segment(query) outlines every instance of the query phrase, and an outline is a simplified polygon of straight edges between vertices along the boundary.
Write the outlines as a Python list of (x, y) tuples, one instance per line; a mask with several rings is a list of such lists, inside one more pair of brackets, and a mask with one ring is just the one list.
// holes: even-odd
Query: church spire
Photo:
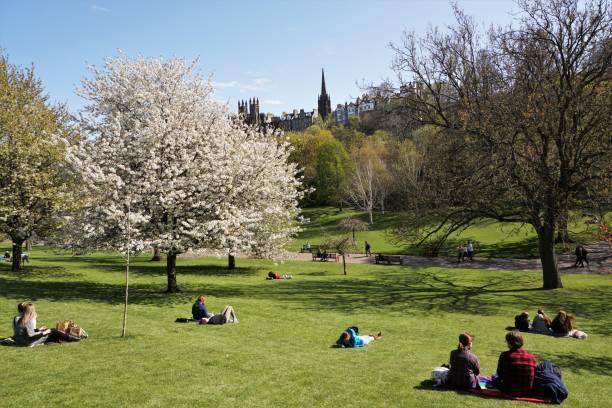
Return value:
[(321, 91), (321, 95), (326, 95), (326, 87), (324, 74), (324, 70), (322, 67), (322, 76)]
[(327, 94), (324, 74), (324, 70), (322, 67), (321, 95), (319, 95), (318, 102), (318, 113), (323, 117), (324, 121), (331, 112), (331, 105), (330, 96)]

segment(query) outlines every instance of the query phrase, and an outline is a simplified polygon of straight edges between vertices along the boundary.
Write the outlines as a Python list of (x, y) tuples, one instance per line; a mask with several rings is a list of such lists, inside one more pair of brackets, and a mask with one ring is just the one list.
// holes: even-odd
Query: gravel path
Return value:
[[(541, 264), (539, 259), (493, 258), (475, 257), (472, 262), (468, 261), (457, 263), (456, 256), (438, 257), (425, 257), (402, 255), (402, 265), (427, 267), (432, 266), (455, 268), (477, 268), (532, 271), (541, 271)], [(589, 267), (574, 267), (575, 258), (574, 254), (563, 254), (558, 257), (559, 267), (562, 272), (612, 274), (612, 243), (601, 242), (586, 246), (588, 251)], [(375, 263), (374, 257), (367, 257), (362, 254), (350, 254), (346, 259), (347, 263)], [(308, 253), (292, 253), (289, 258), (297, 260), (312, 261), (312, 256)]]

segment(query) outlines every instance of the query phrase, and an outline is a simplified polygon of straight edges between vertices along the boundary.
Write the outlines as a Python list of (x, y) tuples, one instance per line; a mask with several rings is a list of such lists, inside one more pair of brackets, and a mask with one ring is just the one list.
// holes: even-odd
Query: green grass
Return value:
[[(458, 233), (451, 235), (446, 246), (451, 249), (451, 255), (454, 255), (454, 250), (459, 243), (471, 240), (476, 243), (476, 251), (478, 256), (525, 258), (538, 257), (537, 239), (536, 234), (531, 226), (517, 223), (503, 223), (484, 220)], [(307, 241), (313, 244), (320, 244), (328, 238), (350, 235), (350, 232), (339, 231), (336, 225), (339, 220), (350, 216), (355, 217), (367, 222), (368, 218), (366, 212), (346, 209), (341, 212), (336, 208), (330, 207), (303, 208), (303, 215), (310, 221), (303, 226), (303, 230), (288, 248), (293, 251), (299, 251)], [(364, 242), (368, 241), (372, 246), (372, 252), (377, 253), (423, 255), (423, 250), (415, 247), (413, 243), (407, 242), (400, 242), (391, 234), (391, 230), (402, 222), (403, 216), (402, 212), (387, 212), (383, 215), (376, 212), (374, 219), (374, 225), (370, 226), (368, 231), (356, 232), (356, 240), (360, 251), (364, 251)], [(593, 240), (593, 228), (586, 225), (581, 220), (570, 224), (570, 235), (575, 239), (583, 243)], [(574, 245), (558, 245), (558, 251), (573, 253)]]
[[(180, 294), (164, 295), (165, 280), (163, 264), (147, 262), (148, 256), (138, 257), (132, 268), (128, 339), (120, 339), (123, 288), (122, 259), (109, 253), (81, 257), (35, 248), (27, 271), (18, 275), (9, 271), (9, 263), (0, 263), (0, 307), (1, 335), (9, 335), (11, 318), (17, 301), (35, 301), (39, 315), (38, 324), (52, 325), (60, 319), (75, 319), (92, 336), (84, 342), (32, 348), (0, 347), (0, 360), (5, 373), (0, 390), (0, 407), (50, 406), (148, 407), (185, 406), (244, 407), (459, 407), (507, 407), (530, 406), (526, 403), (485, 399), (455, 392), (424, 389), (420, 384), (429, 378), (431, 368), (446, 362), (460, 332), (468, 329), (477, 335), (473, 349), (480, 359), (483, 373), (493, 374), (499, 353), (504, 350), (504, 328), (512, 324), (514, 315), (526, 308), (533, 312), (539, 305), (552, 312), (562, 307), (577, 314), (579, 326), (591, 335), (584, 341), (526, 334), (526, 348), (539, 358), (558, 362), (571, 395), (565, 404), (572, 407), (609, 407), (612, 319), (608, 306), (612, 293), (612, 279), (606, 275), (563, 275), (566, 290), (542, 291), (539, 273), (365, 265), (349, 265), (348, 276), (342, 276), (340, 263), (289, 262), (277, 265), (269, 261), (239, 259), (237, 271), (225, 271), (225, 259), (178, 260)], [(241, 324), (209, 327), (174, 323), (176, 317), (189, 315), (191, 304), (198, 293), (210, 294), (208, 305), (216, 312), (229, 303), (236, 308)], [(363, 332), (383, 330), (385, 338), (365, 348), (348, 350), (329, 348), (343, 328), (357, 324)], [(269, 269), (294, 275), (293, 281), (265, 281)]]

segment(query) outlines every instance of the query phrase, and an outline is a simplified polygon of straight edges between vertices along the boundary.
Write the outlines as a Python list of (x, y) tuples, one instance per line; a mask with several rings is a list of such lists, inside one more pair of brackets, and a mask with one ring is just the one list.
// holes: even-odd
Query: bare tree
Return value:
[(375, 208), (379, 208), (384, 209), (384, 202), (388, 192), (389, 174), (386, 165), (382, 156), (381, 147), (374, 142), (353, 150), (351, 154), (353, 162), (353, 165), (345, 195), (347, 202), (351, 205), (368, 213), (369, 223), (373, 225), (373, 212)]
[(476, 220), (484, 218), (530, 224), (536, 230), (543, 271), (543, 287), (549, 289), (562, 287), (554, 249), (555, 231), (563, 211), (576, 206), (597, 206), (598, 201), (610, 201), (608, 186), (612, 172), (610, 156), (612, 141), (610, 130), (611, 106), (612, 17), (609, 0), (583, 1), (575, 0), (519, 0), (521, 11), (516, 28), (491, 27), (486, 36), (479, 34), (471, 18), (456, 9), (457, 24), (444, 33), (433, 28), (424, 39), (406, 32), (401, 44), (392, 44), (395, 53), (394, 68), (403, 87), (410, 87), (411, 91), (405, 93), (403, 114), (419, 125), (433, 125), (441, 131), (435, 145), (430, 144), (423, 179), (429, 191), (424, 199), (436, 205), (420, 206), (425, 215), (417, 218), (418, 223), (437, 218), (440, 224), (423, 235), (422, 239), (460, 229)]
[(352, 251), (356, 251), (357, 249), (355, 245), (353, 240), (349, 237), (341, 237), (327, 240), (323, 245), (324, 248), (333, 250), (342, 256), (343, 268), (343, 274), (347, 276), (346, 267), (346, 262), (345, 257)]
[(339, 229), (352, 232), (352, 239), (355, 243), (355, 231), (365, 231), (369, 228), (367, 223), (356, 218), (351, 217), (347, 217), (339, 221), (337, 225)]

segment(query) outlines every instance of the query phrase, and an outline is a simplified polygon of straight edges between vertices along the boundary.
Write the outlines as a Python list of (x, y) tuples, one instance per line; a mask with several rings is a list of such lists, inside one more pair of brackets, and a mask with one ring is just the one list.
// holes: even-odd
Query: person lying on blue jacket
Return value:
[(348, 328), (344, 331), (336, 342), (336, 347), (345, 347), (349, 348), (358, 347), (362, 347), (374, 341), (382, 338), (382, 332), (380, 332), (376, 335), (371, 335), (359, 336), (357, 328), (353, 326)]

